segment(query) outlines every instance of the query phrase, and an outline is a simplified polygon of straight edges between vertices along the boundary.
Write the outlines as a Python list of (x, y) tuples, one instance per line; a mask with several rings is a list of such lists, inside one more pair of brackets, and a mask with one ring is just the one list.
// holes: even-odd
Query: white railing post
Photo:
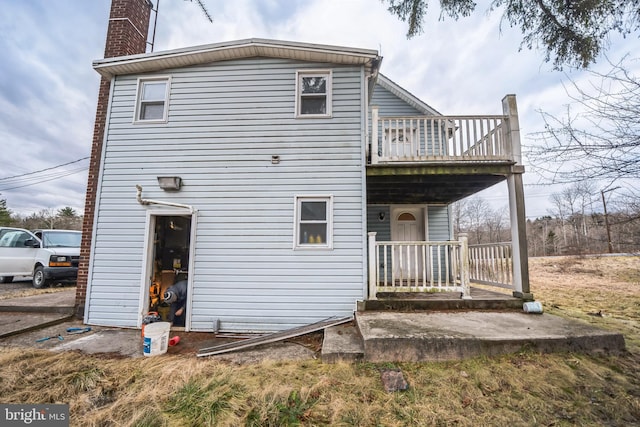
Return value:
[(522, 164), (521, 144), (518, 113), (516, 99), (515, 95), (507, 95), (502, 99), (503, 113), (507, 117), (506, 130), (507, 140), (505, 143), (512, 160), (516, 162), (516, 164)]
[(371, 164), (377, 164), (379, 161), (378, 153), (379, 147), (378, 134), (379, 106), (371, 106), (371, 127), (372, 125), (371, 134)]
[(470, 274), (469, 270), (470, 266), (469, 257), (468, 238), (466, 233), (459, 234), (460, 248), (460, 272), (462, 292), (462, 299), (471, 299), (470, 288)]
[(378, 255), (376, 249), (376, 232), (369, 232), (368, 235), (369, 268), (369, 291), (368, 300), (376, 300), (377, 287), (378, 265)]

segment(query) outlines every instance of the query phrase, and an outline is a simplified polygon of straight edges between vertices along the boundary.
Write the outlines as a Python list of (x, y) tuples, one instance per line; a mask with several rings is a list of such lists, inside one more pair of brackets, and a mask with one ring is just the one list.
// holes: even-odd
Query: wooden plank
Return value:
[(264, 344), (276, 342), (303, 335), (323, 329), (327, 327), (345, 323), (353, 320), (353, 316), (339, 318), (334, 317), (329, 318), (322, 321), (296, 328), (294, 328), (279, 332), (248, 339), (240, 342), (228, 343), (201, 349), (197, 352), (197, 357), (202, 357), (231, 352), (249, 348)]

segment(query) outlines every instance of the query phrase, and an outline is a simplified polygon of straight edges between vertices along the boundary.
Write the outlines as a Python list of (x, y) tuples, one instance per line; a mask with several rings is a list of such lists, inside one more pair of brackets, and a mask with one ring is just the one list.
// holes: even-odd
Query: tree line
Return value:
[(45, 229), (55, 229), (82, 230), (83, 215), (79, 214), (71, 207), (65, 207), (57, 210), (53, 209), (43, 209), (38, 212), (27, 215), (20, 215), (12, 212), (8, 207), (5, 199), (0, 199), (0, 226), (23, 228), (28, 230)]
[[(640, 199), (631, 197), (621, 197), (609, 200), (610, 192), (595, 189), (591, 183), (577, 183), (549, 196), (552, 206), (547, 215), (527, 220), (527, 237), (529, 256), (571, 255), (612, 253), (640, 253)], [(486, 200), (478, 197), (471, 197), (455, 203), (453, 207), (453, 224), (455, 235), (462, 232), (468, 234), (469, 244), (495, 243), (511, 241), (510, 221), (507, 213), (509, 209), (493, 209)], [(607, 214), (603, 213), (606, 204)]]

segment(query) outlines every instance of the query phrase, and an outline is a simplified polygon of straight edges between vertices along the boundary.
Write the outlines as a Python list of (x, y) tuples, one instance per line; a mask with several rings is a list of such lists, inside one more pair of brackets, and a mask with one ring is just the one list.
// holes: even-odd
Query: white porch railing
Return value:
[(446, 291), (461, 292), (463, 299), (470, 299), (468, 250), (466, 236), (461, 236), (459, 241), (401, 242), (376, 242), (376, 232), (369, 232), (369, 299), (375, 299), (378, 292), (429, 292)]
[(485, 244), (469, 245), (470, 278), (471, 282), (494, 286), (509, 289), (514, 289), (513, 276), (513, 265), (512, 244), (508, 242), (502, 243)]
[(379, 117), (378, 107), (373, 106), (372, 111), (371, 154), (371, 163), (440, 161), (444, 162), (457, 161), (476, 161), (480, 162), (513, 160), (511, 142), (508, 135), (505, 116), (498, 115), (480, 116), (435, 116)]

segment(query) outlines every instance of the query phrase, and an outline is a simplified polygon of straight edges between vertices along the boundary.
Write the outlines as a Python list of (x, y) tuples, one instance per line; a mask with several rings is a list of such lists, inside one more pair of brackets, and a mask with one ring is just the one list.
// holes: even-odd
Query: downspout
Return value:
[(142, 186), (136, 184), (137, 193), (136, 198), (139, 204), (143, 205), (147, 205), (154, 204), (166, 206), (184, 208), (189, 209), (191, 213), (195, 213), (196, 209), (193, 206), (189, 205), (171, 202), (166, 201), (162, 201), (147, 199), (142, 199)]

